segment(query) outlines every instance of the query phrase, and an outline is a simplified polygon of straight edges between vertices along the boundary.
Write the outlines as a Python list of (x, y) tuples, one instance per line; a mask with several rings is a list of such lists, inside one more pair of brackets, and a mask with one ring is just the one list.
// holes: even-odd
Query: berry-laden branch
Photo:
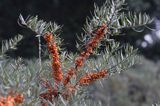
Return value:
[(99, 79), (106, 77), (108, 74), (107, 70), (103, 70), (96, 72), (92, 73), (88, 73), (84, 76), (80, 78), (80, 79), (77, 83), (76, 85), (85, 86), (90, 84)]
[(14, 94), (16, 95), (10, 94), (12, 95), (8, 95), (7, 97), (0, 97), (0, 106), (20, 106), (20, 104), (22, 104), (24, 100), (24, 98), (22, 94)]
[[(135, 28), (140, 29), (136, 26), (141, 26), (149, 24), (154, 20), (146, 14), (144, 14), (127, 11), (125, 4), (125, 0), (107, 0), (101, 7), (95, 6), (93, 17), (88, 19), (84, 27), (84, 31), (82, 39), (80, 39), (83, 45), (77, 44), (78, 49), (84, 47), (82, 51), (77, 55), (72, 53), (68, 54), (64, 49), (59, 49), (59, 45), (63, 44), (60, 38), (56, 36), (61, 32), (61, 27), (55, 23), (50, 22), (46, 22), (38, 19), (38, 16), (33, 17), (29, 17), (24, 19), (21, 14), (18, 21), (25, 29), (33, 31), (33, 35), (37, 35), (38, 38), (43, 38), (46, 42), (47, 48), (49, 52), (51, 59), (51, 67), (52, 69), (48, 71), (48, 60), (42, 62), (42, 68), (40, 72), (37, 72), (37, 65), (39, 68), (39, 62), (35, 62), (35, 59), (31, 60), (19, 61), (19, 59), (13, 60), (13, 62), (11, 58), (11, 64), (8, 64), (8, 55), (6, 59), (5, 53), (10, 49), (16, 49), (15, 47), (21, 38), (13, 39), (2, 43), (2, 49), (0, 66), (0, 86), (1, 90), (0, 99), (0, 106), (17, 106), (21, 105), (28, 106), (32, 105), (35, 106), (50, 106), (48, 105), (62, 106), (62, 104), (66, 106), (77, 105), (75, 106), (84, 105), (91, 105), (90, 103), (97, 105), (100, 101), (87, 97), (91, 97), (87, 91), (90, 84), (98, 80), (112, 75), (116, 72), (120, 72), (129, 68), (135, 64), (139, 61), (136, 48), (127, 43), (121, 43), (114, 39), (120, 38), (121, 31), (125, 28), (133, 28), (135, 31)], [(9, 95), (5, 97), (1, 95), (7, 95), (6, 91), (11, 88), (16, 89), (16, 92), (21, 92), (21, 94)], [(103, 51), (96, 51), (96, 47), (97, 49), (103, 40), (103, 45), (100, 47), (104, 47)], [(97, 57), (88, 59), (93, 52)], [(45, 51), (43, 57), (39, 56), (39, 60), (45, 56), (46, 56)], [(38, 51), (43, 53), (43, 48)], [(47, 80), (50, 75), (52, 80)], [(98, 70), (94, 73), (93, 70)], [(40, 87), (39, 84), (43, 84)], [(54, 81), (53, 84), (50, 82)], [(89, 99), (89, 101), (85, 99)]]
[[(97, 45), (103, 38), (107, 32), (107, 28), (106, 24), (102, 24), (102, 26), (101, 26), (91, 33), (94, 37), (90, 39), (86, 45), (85, 46), (85, 51), (81, 52), (79, 56), (75, 59), (75, 67), (71, 67), (68, 71), (64, 79), (63, 84), (64, 88), (62, 90), (58, 90), (58, 87), (60, 83), (63, 79), (63, 75), (61, 67), (61, 65), (58, 52), (56, 45), (56, 43), (53, 38), (55, 37), (49, 32), (44, 35), (44, 38), (47, 43), (47, 46), (49, 51), (52, 56), (52, 64), (53, 78), (55, 79), (55, 83), (58, 84), (52, 88), (51, 85), (49, 85), (47, 81), (44, 83), (43, 83), (48, 89), (49, 90), (45, 93), (40, 94), (40, 97), (53, 103), (54, 102), (53, 100), (59, 96), (59, 94), (63, 96), (64, 99), (68, 100), (73, 93), (77, 90), (77, 86), (81, 86), (88, 85), (97, 80), (103, 78), (108, 74), (107, 70), (102, 70), (98, 72), (93, 73), (89, 73), (82, 77), (81, 77), (79, 81), (75, 81), (78, 83), (74, 84), (69, 84), (70, 81), (73, 75), (77, 76), (77, 74), (75, 73), (79, 72), (80, 67), (82, 67), (84, 62), (86, 58), (87, 59), (92, 52), (93, 50)], [(42, 102), (43, 105), (46, 105), (46, 103)]]
[(58, 82), (59, 84), (63, 79), (63, 73), (62, 72), (60, 60), (58, 50), (56, 44), (54, 40), (54, 38), (52, 34), (53, 33), (49, 33), (49, 32), (45, 34), (44, 37), (44, 38), (47, 43), (48, 49), (51, 55), (52, 59), (52, 68), (53, 76), (55, 80), (55, 85), (56, 87)]
[(107, 32), (108, 28), (107, 30), (107, 25), (103, 23), (101, 26), (91, 33), (92, 36), (93, 34), (93, 38), (91, 38), (85, 46), (85, 50), (81, 52), (79, 56), (75, 59), (75, 68), (71, 67), (68, 71), (68, 72), (65, 77), (64, 80), (64, 85), (68, 84), (70, 81), (70, 80), (75, 73), (76, 75), (76, 71), (79, 71), (80, 67), (82, 67), (84, 63), (85, 59), (87, 59), (92, 52), (93, 52), (93, 48), (94, 48), (96, 47), (99, 42), (100, 44), (100, 42), (103, 38)]
[(77, 57), (75, 61), (76, 69), (78, 69), (83, 66), (83, 64), (86, 58), (88, 58), (91, 53), (93, 52), (93, 47), (94, 49), (101, 40), (102, 40), (105, 35), (107, 31), (107, 26), (104, 22), (101, 26), (91, 33), (91, 35), (95, 36), (91, 39), (89, 41), (85, 46), (86, 46), (85, 49), (85, 51), (81, 52), (79, 56)]

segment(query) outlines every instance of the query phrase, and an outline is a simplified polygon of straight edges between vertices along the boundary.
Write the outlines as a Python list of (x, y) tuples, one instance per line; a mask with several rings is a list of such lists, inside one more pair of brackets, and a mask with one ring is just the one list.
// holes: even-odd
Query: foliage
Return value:
[(99, 101), (98, 100), (102, 101), (103, 105), (104, 106), (108, 105), (113, 106), (155, 106), (159, 106), (160, 102), (160, 91), (159, 93), (160, 86), (159, 81), (160, 77), (159, 62), (156, 63), (146, 59), (147, 58), (142, 57), (141, 60), (140, 64), (139, 64), (134, 67), (133, 67), (127, 71), (123, 72), (119, 74), (118, 73), (113, 76), (110, 78), (102, 81), (102, 83), (103, 87), (100, 87), (100, 83), (96, 83), (90, 87), (89, 86), (90, 95), (91, 93), (90, 97), (95, 101)]

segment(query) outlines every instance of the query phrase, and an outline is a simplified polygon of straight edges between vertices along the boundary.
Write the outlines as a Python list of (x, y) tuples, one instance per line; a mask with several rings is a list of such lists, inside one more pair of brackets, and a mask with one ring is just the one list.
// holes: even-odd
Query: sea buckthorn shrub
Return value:
[[(63, 43), (59, 36), (63, 28), (55, 23), (49, 22), (48, 23), (42, 20), (39, 20), (37, 16), (24, 19), (21, 14), (18, 21), (21, 26), (30, 29), (35, 33), (37, 38), (39, 42), (39, 58), (31, 60), (23, 60), (22, 58), (16, 59), (10, 59), (4, 56), (5, 51), (11, 48), (16, 48), (16, 43), (22, 38), (19, 36), (13, 40), (10, 40), (3, 43), (2, 53), (1, 54), (3, 59), (0, 64), (1, 68), (0, 74), (0, 78), (1, 90), (2, 98), (0, 102), (2, 105), (6, 106), (2, 99), (9, 100), (13, 100), (13, 104), (8, 106), (16, 106), (17, 101), (22, 105), (39, 105), (46, 106), (53, 105), (57, 106), (64, 105), (89, 105), (91, 101), (93, 105), (97, 106), (101, 104), (101, 102), (93, 101), (89, 97), (90, 93), (86, 90), (89, 86), (98, 80), (109, 78), (111, 76), (115, 73), (120, 72), (129, 68), (137, 63), (137, 49), (133, 48), (129, 43), (122, 44), (116, 41), (113, 37), (120, 37), (121, 30), (127, 28), (131, 28), (136, 29), (137, 27), (141, 27), (151, 23), (152, 19), (148, 15), (139, 13), (139, 14), (134, 13), (126, 11), (125, 0), (107, 0), (103, 6), (99, 7), (95, 5), (95, 10), (92, 18), (86, 20), (86, 24), (84, 27), (84, 32), (79, 37), (79, 41), (77, 41), (77, 49), (80, 50), (76, 53), (68, 53), (64, 48), (60, 48)], [(18, 95), (13, 96), (8, 92), (11, 91)], [(45, 55), (49, 56), (49, 59), (43, 60)], [(43, 39), (46, 43), (41, 43)], [(46, 50), (42, 49), (46, 47)]]

